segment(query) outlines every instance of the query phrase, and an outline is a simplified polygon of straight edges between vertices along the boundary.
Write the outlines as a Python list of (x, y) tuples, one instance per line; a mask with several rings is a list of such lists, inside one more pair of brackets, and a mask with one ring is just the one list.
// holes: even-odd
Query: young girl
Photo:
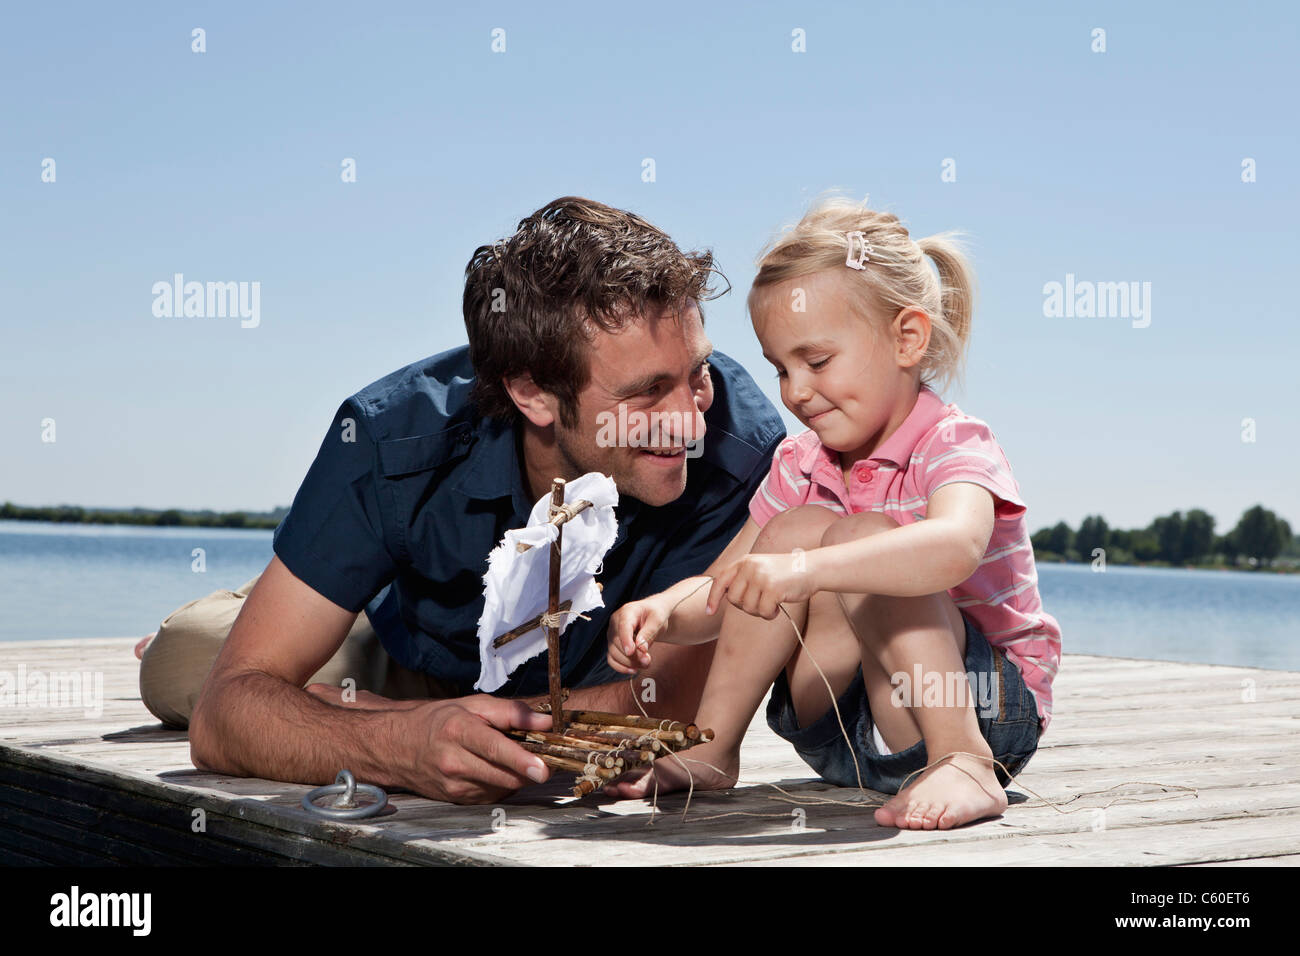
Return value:
[[(1051, 683), (1060, 662), (1060, 626), (1041, 606), (1024, 505), (1009, 465), (988, 425), (940, 399), (930, 385), (958, 376), (970, 335), (974, 273), (947, 234), (914, 241), (896, 217), (841, 198), (820, 202), (764, 254), (747, 304), (765, 357), (776, 367), (783, 403), (809, 429), (780, 444), (768, 477), (750, 503), (751, 518), (707, 573), (620, 609), (610, 623), (609, 661), (624, 674), (649, 665), (652, 644), (718, 641), (696, 722), (715, 731), (715, 740), (683, 754), (698, 789), (726, 788), (738, 781), (741, 738), (769, 687), (768, 722), (822, 778), (838, 786), (862, 787), (897, 795), (875, 813), (878, 824), (903, 828), (949, 828), (1003, 812), (1008, 803), (1003, 789), (1033, 755), (1051, 717)], [(662, 760), (643, 778), (606, 787), (616, 797), (644, 796), (652, 789), (685, 788), (689, 776), (676, 761)]]

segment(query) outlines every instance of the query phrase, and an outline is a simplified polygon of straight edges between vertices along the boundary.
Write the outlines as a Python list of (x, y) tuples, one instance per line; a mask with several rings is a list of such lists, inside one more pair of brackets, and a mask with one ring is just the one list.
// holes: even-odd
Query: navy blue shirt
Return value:
[[(476, 628), (484, 607), (483, 581), (488, 555), (509, 529), (525, 527), (533, 505), (521, 465), (518, 429), (508, 421), (482, 417), (468, 398), (474, 375), (465, 346), (415, 362), (364, 388), (342, 404), (291, 507), (274, 534), (274, 552), (296, 577), (349, 612), (365, 610), (385, 649), (400, 665), (457, 684), (462, 694), (470, 694), (481, 669)], [(688, 460), (686, 490), (676, 501), (656, 508), (624, 495), (617, 508), (618, 534), (599, 575), (606, 607), (589, 611), (590, 621), (575, 618), (562, 637), (562, 670), (567, 686), (578, 687), (620, 679), (606, 663), (606, 631), (610, 615), (625, 603), (656, 593), (707, 568), (748, 519), (748, 502), (766, 475), (785, 428), (776, 411), (741, 365), (716, 350), (709, 358), (715, 398), (705, 415), (707, 429), (700, 456)], [(543, 694), (548, 686), (544, 653), (519, 667), (497, 694), (507, 696)]]

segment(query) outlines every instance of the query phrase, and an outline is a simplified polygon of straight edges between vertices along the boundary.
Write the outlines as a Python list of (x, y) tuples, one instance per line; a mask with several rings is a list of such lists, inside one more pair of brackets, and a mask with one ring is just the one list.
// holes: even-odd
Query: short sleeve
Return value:
[(773, 455), (770, 469), (750, 501), (749, 506), (750, 515), (761, 529), (776, 514), (805, 503), (810, 485), (807, 476), (797, 475), (795, 436), (784, 438)]
[(922, 483), (927, 498), (944, 485), (956, 482), (970, 482), (984, 487), (996, 497), (995, 510), (998, 518), (1015, 517), (1024, 513), (1026, 509), (1007, 459), (986, 423), (972, 418), (953, 418), (940, 423), (924, 455)]
[(358, 612), (395, 577), (397, 567), (386, 544), (385, 525), (380, 509), (376, 447), (365, 427), (365, 419), (351, 398), (339, 408), (313, 462), (273, 540), (273, 551), (293, 574), (323, 596), (349, 611)]

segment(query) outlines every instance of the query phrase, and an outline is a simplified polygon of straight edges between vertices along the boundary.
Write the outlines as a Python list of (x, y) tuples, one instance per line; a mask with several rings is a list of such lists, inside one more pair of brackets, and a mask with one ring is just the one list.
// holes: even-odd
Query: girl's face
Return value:
[[(777, 369), (783, 403), (804, 424), (815, 431), (823, 445), (853, 460), (867, 457), (902, 421), (914, 403), (918, 385), (914, 335), (907, 330), (917, 310), (902, 310), (888, 329), (859, 315), (850, 307), (844, 277), (836, 270), (825, 270), (759, 289), (752, 300), (752, 321), (766, 357)], [(924, 319), (925, 332), (928, 339), (928, 319)]]

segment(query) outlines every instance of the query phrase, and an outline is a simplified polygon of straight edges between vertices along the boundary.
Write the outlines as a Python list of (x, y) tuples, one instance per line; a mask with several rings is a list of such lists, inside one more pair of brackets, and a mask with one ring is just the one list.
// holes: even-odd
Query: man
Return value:
[[(720, 553), (746, 520), (748, 503), (785, 431), (777, 414), (742, 368), (711, 348), (697, 304), (709, 295), (710, 253), (682, 253), (668, 236), (638, 216), (581, 198), (564, 197), (523, 219), (513, 237), (477, 249), (467, 268), (463, 311), (470, 345), (409, 365), (344, 401), (274, 541), (275, 555), (265, 572), (222, 606), (239, 609), (227, 637), (196, 602), (178, 612), (190, 625), (167, 620), (141, 660), (142, 698), (167, 723), (189, 723), (192, 760), (200, 769), (308, 783), (328, 782), (345, 766), (360, 779), (461, 803), (487, 802), (549, 775), (541, 761), (501, 732), (512, 727), (545, 730), (552, 722), (517, 697), (541, 699), (547, 687), (545, 658), (525, 663), (494, 696), (471, 694), (479, 669), (476, 623), (483, 610), (482, 579), (488, 553), (507, 529), (521, 527), (552, 481), (598, 470), (613, 477), (619, 490), (618, 535), (598, 574), (606, 606), (572, 622), (562, 639), (562, 670), (573, 708), (634, 712), (633, 688), (606, 664), (605, 630), (613, 609), (740, 557)], [(712, 644), (658, 650), (645, 703), (650, 713), (694, 715), (712, 654)], [(189, 716), (184, 703), (199, 672), (208, 673)]]

